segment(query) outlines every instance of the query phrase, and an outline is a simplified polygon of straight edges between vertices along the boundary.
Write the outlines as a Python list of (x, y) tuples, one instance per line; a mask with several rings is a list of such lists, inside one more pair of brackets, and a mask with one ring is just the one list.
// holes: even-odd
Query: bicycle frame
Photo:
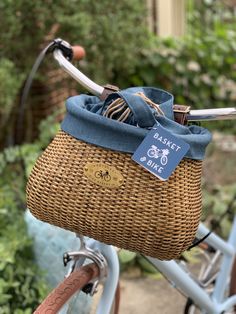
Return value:
[[(201, 310), (206, 310), (203, 313), (219, 314), (236, 304), (236, 295), (228, 298), (224, 298), (228, 278), (230, 274), (236, 251), (236, 216), (235, 216), (229, 238), (227, 242), (222, 239), (213, 232), (205, 241), (217, 250), (218, 250), (223, 254), (223, 258), (211, 299), (204, 289), (199, 286), (175, 261), (161, 261), (153, 258), (147, 257), (150, 262), (154, 265), (169, 279), (179, 288), (183, 291), (184, 294), (192, 299), (195, 304), (199, 306)], [(210, 231), (201, 223), (197, 232), (197, 236), (200, 238), (206, 235)]]
[[(221, 252), (223, 257), (219, 272), (217, 276), (213, 292), (211, 296), (198, 284), (196, 280), (189, 275), (176, 261), (161, 261), (155, 258), (145, 257), (158, 269), (176, 286), (187, 296), (191, 298), (196, 305), (201, 309), (202, 313), (219, 314), (236, 304), (236, 295), (229, 297), (225, 297), (225, 291), (227, 287), (227, 281), (230, 274), (236, 251), (236, 216), (235, 216), (229, 237), (226, 242), (214, 233), (211, 233), (205, 241), (215, 249)], [(109, 313), (114, 296), (119, 276), (119, 267), (117, 255), (113, 247), (101, 243), (90, 238), (86, 244), (93, 249), (99, 250), (104, 255), (107, 260), (109, 268), (109, 274), (104, 286), (103, 293), (97, 310), (97, 314), (104, 314)], [(83, 86), (93, 94), (99, 97), (103, 92), (104, 88), (95, 83), (88, 78), (76, 68), (65, 58), (60, 50), (57, 48), (54, 52), (54, 57), (63, 69), (68, 73)], [(188, 116), (189, 121), (236, 119), (236, 108), (223, 108), (219, 109), (191, 110)], [(197, 233), (197, 237), (201, 238), (208, 234), (209, 230), (202, 224), (200, 224)]]
[[(184, 295), (192, 299), (194, 303), (201, 309), (202, 313), (219, 314), (233, 307), (236, 303), (236, 295), (229, 297), (224, 296), (236, 251), (236, 216), (235, 216), (230, 234), (228, 239), (226, 242), (214, 233), (211, 233), (205, 241), (215, 249), (222, 253), (223, 257), (221, 265), (211, 297), (208, 294), (196, 281), (191, 275), (186, 272), (175, 260), (167, 261), (163, 261), (147, 256), (146, 257), (163, 275), (171, 281), (173, 285), (181, 290)], [(99, 251), (106, 257), (109, 267), (109, 273), (106, 281), (104, 285), (104, 289), (97, 310), (96, 314), (106, 314), (110, 311), (118, 282), (119, 276), (119, 266), (117, 254), (113, 247), (99, 242), (90, 238), (86, 243), (91, 248)], [(201, 223), (198, 228), (197, 235), (200, 238), (208, 234), (209, 230)]]

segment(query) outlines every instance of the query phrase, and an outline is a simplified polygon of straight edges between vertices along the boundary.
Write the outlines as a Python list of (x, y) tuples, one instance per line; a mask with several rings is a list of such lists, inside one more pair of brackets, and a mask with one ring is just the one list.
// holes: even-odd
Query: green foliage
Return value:
[[(54, 1), (40, 1), (18, 0), (17, 1), (11, 0), (5, 0), (0, 2), (1, 39), (0, 48), (0, 57), (4, 57), (13, 61), (16, 67), (24, 71), (30, 68), (39, 48), (40, 45), (50, 29), (50, 28), (55, 21), (55, 16), (59, 11), (54, 9), (58, 6), (52, 4)], [(63, 8), (58, 9), (62, 15)], [(61, 1), (55, 1), (55, 2), (63, 2)]]
[[(235, 41), (235, 29), (236, 21), (231, 9), (226, 7), (221, 1), (188, 1), (188, 36), (178, 40), (157, 38), (148, 33), (146, 27), (146, 3), (135, 0), (125, 0), (114, 2), (106, 0), (95, 2), (91, 0), (75, 0), (67, 2), (60, 0), (51, 1), (5, 0), (0, 3), (1, 36), (0, 47), (0, 58), (4, 60), (0, 62), (0, 77), (4, 77), (0, 84), (0, 90), (3, 96), (0, 102), (0, 113), (5, 108), (0, 119), (7, 129), (11, 127), (8, 120), (14, 104), (18, 102), (16, 96), (38, 53), (46, 41), (46, 35), (51, 34), (51, 38), (60, 37), (72, 43), (82, 44), (86, 49), (87, 55), (84, 62), (80, 65), (86, 74), (100, 84), (110, 82), (123, 88), (135, 85), (147, 85), (160, 87), (166, 89), (175, 95), (176, 102), (189, 104), (195, 108), (202, 108), (234, 106), (235, 98), (235, 54), (236, 50)], [(217, 127), (232, 128), (232, 123), (217, 123)], [(5, 129), (1, 134), (8, 134)], [(55, 31), (58, 25), (59, 30)]]
[(130, 263), (131, 262), (136, 258), (137, 254), (138, 253), (133, 252), (123, 249), (119, 251), (119, 259), (122, 264)]
[(142, 47), (147, 46), (148, 33), (146, 29), (146, 4), (137, 0), (124, 0), (115, 2), (107, 0), (95, 2), (91, 0), (87, 1), (75, 1), (77, 9), (75, 11), (73, 6), (68, 6), (58, 20), (62, 26), (60, 31), (67, 34), (66, 38), (72, 42), (80, 42), (86, 49), (87, 54), (86, 61), (86, 72), (96, 81), (101, 84), (109, 82), (118, 84), (122, 87), (128, 87), (126, 79), (134, 70), (139, 61), (139, 57)]
[[(13, 169), (13, 173), (9, 176), (11, 180), (15, 179), (10, 176), (15, 174), (22, 176), (26, 179), (28, 177), (37, 158), (38, 158), (42, 151), (48, 144), (54, 136), (59, 129), (59, 124), (55, 122), (55, 117), (58, 113), (58, 111), (46, 119), (42, 121), (39, 127), (40, 132), (39, 139), (34, 142), (35, 143), (20, 145), (22, 146), (17, 146), (5, 148), (1, 154), (0, 152), (0, 174), (3, 174), (8, 165), (12, 165)], [(20, 167), (20, 173), (18, 174), (16, 169)], [(7, 175), (5, 180), (9, 181)], [(24, 189), (20, 188), (23, 192), (24, 194)]]
[[(186, 104), (191, 105), (193, 109), (201, 108), (226, 107), (234, 107), (236, 98), (236, 73), (235, 69), (236, 65), (236, 18), (232, 9), (226, 7), (221, 1), (217, 0), (209, 1), (188, 1), (188, 12), (187, 35), (178, 39), (174, 38), (167, 38), (165, 39), (153, 37), (148, 46), (143, 47), (139, 61), (139, 65), (133, 74), (128, 78), (127, 85), (143, 85), (156, 86), (170, 91), (175, 97), (175, 102), (181, 104)], [(234, 122), (226, 122), (207, 123), (208, 128), (226, 129), (236, 132), (236, 127)]]
[(1, 81), (0, 90), (1, 97), (0, 100), (0, 116), (4, 113), (9, 114), (10, 110), (11, 112), (11, 107), (16, 95), (17, 91), (19, 88), (22, 82), (22, 76), (17, 74), (12, 61), (3, 58), (1, 59), (0, 60), (0, 83)]
[[(222, 34), (210, 33), (200, 37), (188, 37), (177, 39), (161, 39), (157, 38), (153, 39), (152, 48), (143, 52), (143, 61), (137, 69), (136, 73), (131, 79), (131, 85), (143, 85), (158, 86), (171, 92), (175, 97), (175, 102), (181, 104), (189, 104), (194, 108), (235, 107), (236, 91), (236, 84), (235, 59), (236, 47), (235, 43), (236, 39), (236, 32), (229, 31)], [(225, 127), (233, 126), (233, 123), (224, 123)], [(234, 125), (234, 132), (236, 130)]]
[[(92, 78), (100, 84), (109, 82), (118, 83), (122, 86), (127, 86), (125, 78), (133, 71), (138, 62), (138, 55), (140, 50), (145, 44), (147, 37), (146, 24), (146, 10), (145, 3), (138, 0), (123, 0), (116, 2), (105, 0), (101, 1), (83, 0), (64, 1), (60, 0), (35, 1), (23, 0), (5, 0), (0, 2), (1, 39), (0, 44), (0, 59), (4, 58), (11, 66), (6, 69), (5, 65), (0, 62), (0, 78), (2, 70), (6, 79), (0, 82), (0, 89), (7, 96), (0, 101), (0, 109), (4, 105), (10, 114), (14, 105), (19, 105), (19, 99), (15, 98), (20, 91), (23, 81), (28, 74), (38, 53), (45, 46), (47, 41), (59, 36), (73, 44), (81, 44), (86, 48), (87, 54), (84, 70)], [(13, 127), (8, 122), (8, 117), (4, 112), (1, 118), (4, 122), (4, 134), (12, 133), (8, 129)], [(49, 62), (52, 68), (52, 56), (39, 70), (47, 69)], [(43, 81), (45, 77), (41, 75), (39, 80)], [(7, 87), (11, 85), (11, 90)], [(0, 137), (0, 145), (2, 140)]]
[(145, 258), (141, 255), (137, 253), (136, 253), (124, 249), (120, 250), (118, 255), (120, 264), (120, 267), (121, 271), (124, 271), (131, 267), (136, 266), (138, 266), (141, 270), (143, 274), (157, 274), (158, 272), (158, 270)]
[(222, 34), (226, 31), (235, 29), (236, 25), (235, 13), (233, 7), (235, 6), (228, 3), (231, 1), (227, 1), (215, 0), (203, 0), (199, 1), (191, 0), (186, 1), (187, 9), (187, 25), (189, 34), (192, 36), (198, 37), (206, 32), (206, 30), (210, 30), (217, 33)]
[(32, 243), (28, 236), (23, 216), (24, 208), (24, 195), (23, 190), (24, 182), (23, 178), (19, 176), (21, 173), (20, 168), (15, 165), (7, 165), (1, 175), (0, 184), (0, 269), (0, 313), (6, 314), (19, 313), (31, 313), (46, 294), (47, 289), (39, 271), (35, 264), (32, 249)]
[[(208, 224), (210, 228), (213, 227), (215, 232), (216, 232), (225, 238), (227, 238), (231, 229), (232, 222), (233, 218), (236, 213), (236, 184), (231, 184), (233, 185), (219, 186), (207, 187), (206, 185), (203, 191), (203, 215), (202, 219)], [(229, 208), (229, 206), (233, 206), (232, 207), (228, 215), (222, 216)]]
[(25, 187), (27, 178), (36, 159), (54, 135), (58, 128), (58, 124), (53, 123), (55, 117), (51, 116), (40, 125), (41, 131), (39, 140), (32, 144), (26, 144), (21, 146), (11, 147), (4, 150), (0, 155), (0, 253), (0, 314), (26, 314), (31, 313), (45, 296), (48, 291), (47, 287), (40, 272), (35, 263), (32, 247), (33, 243), (27, 234), (24, 218), (25, 202)]
[[(146, 8), (145, 4), (137, 0), (125, 0), (114, 2), (106, 0), (95, 2), (91, 0), (75, 0), (67, 2), (60, 0), (37, 1), (21, 0), (14, 1), (10, 0), (5, 0), (0, 3), (1, 36), (0, 57), (4, 55), (21, 67), (23, 66), (28, 68), (45, 37), (55, 24), (60, 24), (58, 35), (74, 43), (78, 42), (82, 44), (87, 48), (88, 55), (92, 57), (93, 68), (99, 71), (103, 78), (107, 78), (108, 72), (111, 75), (112, 68), (123, 68), (130, 67), (134, 62), (134, 55), (139, 47), (143, 46), (145, 39)], [(105, 76), (102, 70), (106, 72)]]
[(19, 89), (22, 83), (23, 76), (17, 72), (14, 66), (13, 62), (3, 57), (0, 61), (0, 96), (1, 94), (0, 101), (0, 128), (2, 131), (0, 135), (0, 143), (5, 136), (5, 130), (9, 128), (9, 121), (11, 117), (10, 115), (12, 111), (15, 100)]

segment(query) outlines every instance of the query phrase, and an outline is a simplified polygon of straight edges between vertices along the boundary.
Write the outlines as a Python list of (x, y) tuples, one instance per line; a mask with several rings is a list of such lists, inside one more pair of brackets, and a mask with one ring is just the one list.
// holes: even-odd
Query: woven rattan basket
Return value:
[[(189, 247), (194, 239), (201, 215), (201, 176), (203, 149), (197, 145), (206, 145), (209, 141), (209, 134), (203, 129), (196, 126), (189, 129), (174, 122), (166, 116), (160, 118), (155, 115), (157, 106), (153, 101), (163, 102), (163, 106), (158, 109), (160, 113), (168, 114), (168, 108), (172, 110), (173, 99), (171, 95), (161, 90), (142, 88), (142, 99), (129, 92), (120, 93), (109, 98), (107, 108), (105, 101), (105, 113), (112, 115), (118, 106), (125, 123), (116, 121), (101, 114), (104, 103), (99, 102), (97, 97), (84, 95), (73, 97), (67, 101), (67, 115), (62, 124), (62, 128), (34, 166), (27, 185), (27, 205), (34, 216), (43, 221), (98, 240), (102, 242), (164, 260), (176, 258)], [(178, 135), (185, 136), (190, 145), (189, 155), (196, 158), (184, 158), (177, 167), (167, 181), (162, 181), (133, 161), (130, 155), (143, 140), (156, 119)], [(119, 100), (120, 94), (127, 102), (129, 109), (125, 107), (124, 102)], [(153, 96), (152, 102), (146, 99)]]
[[(28, 199), (27, 204), (33, 214), (41, 220), (78, 233), (92, 237), (106, 243), (114, 245), (161, 259), (170, 259), (178, 257), (193, 241), (199, 222), (201, 211), (201, 161), (186, 159), (182, 161), (168, 181), (164, 182), (156, 179), (153, 175), (131, 160), (130, 155), (100, 148), (78, 140), (61, 131), (38, 160), (31, 174), (27, 188)], [(86, 174), (86, 166), (92, 163), (99, 164), (104, 171), (113, 167), (118, 170), (123, 178), (122, 185), (118, 188), (106, 187), (92, 181)]]

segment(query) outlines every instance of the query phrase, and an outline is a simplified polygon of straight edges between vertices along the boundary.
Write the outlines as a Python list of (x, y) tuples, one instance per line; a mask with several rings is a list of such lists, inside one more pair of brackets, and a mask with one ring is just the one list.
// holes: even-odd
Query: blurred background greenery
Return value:
[[(61, 0), (2, 0), (0, 4), (0, 128), (0, 240), (0, 313), (30, 313), (47, 291), (47, 286), (37, 267), (31, 265), (34, 258), (32, 241), (27, 234), (23, 216), (25, 208), (25, 183), (35, 160), (53, 137), (59, 126), (64, 110), (64, 99), (83, 90), (60, 70), (50, 57), (43, 63), (33, 85), (25, 111), (19, 103), (25, 80), (38, 53), (53, 38), (60, 37), (73, 44), (81, 44), (86, 50), (86, 59), (80, 62), (80, 69), (99, 84), (112, 83), (122, 88), (138, 85), (156, 86), (167, 90), (174, 94), (176, 103), (190, 105), (194, 108), (229, 107), (235, 106), (236, 94), (236, 1), (202, 0), (176, 1), (180, 13), (172, 18), (180, 24), (178, 35), (162, 29), (168, 24), (167, 18), (162, 26), (161, 21), (165, 12), (160, 17), (160, 8), (157, 1), (120, 0), (114, 1), (71, 0), (66, 2)], [(233, 166), (231, 162), (228, 172), (230, 176), (225, 175), (215, 178), (213, 173), (219, 171), (213, 167), (211, 174), (205, 171), (204, 188), (204, 208), (209, 217), (223, 212), (236, 190), (235, 181), (236, 174), (232, 175)], [(236, 125), (231, 121), (206, 124), (211, 130), (236, 135)], [(224, 153), (213, 143), (208, 153), (208, 158), (214, 166), (225, 159)], [(142, 266), (143, 262), (138, 255), (122, 252), (121, 259), (123, 266), (136, 261)], [(225, 237), (230, 227), (230, 217), (222, 222), (223, 226), (221, 232)], [(233, 160), (235, 151), (227, 151), (227, 160)], [(207, 180), (213, 174), (214, 180)], [(143, 265), (144, 271), (149, 267)]]

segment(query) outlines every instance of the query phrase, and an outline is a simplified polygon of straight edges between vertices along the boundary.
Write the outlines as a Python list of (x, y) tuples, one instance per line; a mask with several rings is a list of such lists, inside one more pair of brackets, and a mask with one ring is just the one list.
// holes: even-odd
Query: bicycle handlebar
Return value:
[[(54, 57), (62, 68), (71, 76), (90, 92), (94, 95), (100, 97), (104, 91), (104, 87), (97, 84), (90, 79), (80, 71), (65, 58), (61, 50), (58, 48), (53, 51)], [(187, 116), (187, 121), (202, 121), (225, 120), (232, 120), (236, 119), (236, 107), (232, 107), (230, 108), (219, 108), (196, 110), (190, 110)], [(85, 52), (83, 48), (79, 46), (72, 47), (74, 55), (74, 59), (80, 59), (85, 56)]]
[(62, 68), (71, 76), (77, 81), (90, 92), (98, 97), (103, 94), (104, 88), (95, 83), (86, 76), (80, 71), (69, 61), (65, 58), (61, 50), (59, 49), (55, 49), (53, 53), (54, 57)]

